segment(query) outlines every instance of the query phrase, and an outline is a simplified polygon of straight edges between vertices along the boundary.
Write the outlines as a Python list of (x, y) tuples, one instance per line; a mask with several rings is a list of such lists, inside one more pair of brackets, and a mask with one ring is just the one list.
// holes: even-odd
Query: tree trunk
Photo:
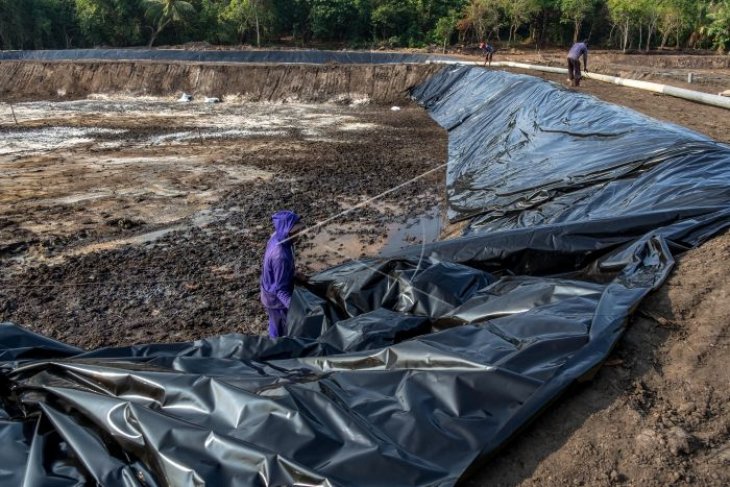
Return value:
[(681, 28), (677, 27), (676, 42), (676, 48), (679, 50), (681, 46), (680, 43), (680, 29)]
[(540, 33), (540, 38), (539, 43), (541, 49), (544, 46), (545, 42), (545, 34), (547, 27), (547, 14), (545, 11), (543, 14), (542, 25)]
[(481, 21), (480, 20), (476, 27), (475, 31), (476, 29), (477, 37), (478, 37), (480, 41), (484, 39), (485, 35), (485, 27)]
[(640, 23), (639, 25), (639, 40), (638, 47), (639, 51), (640, 49), (643, 44), (643, 27)]
[(152, 48), (155, 41), (157, 37), (167, 26), (171, 21), (172, 20), (167, 20), (167, 21), (159, 25), (157, 29), (152, 32), (151, 38), (148, 45), (148, 48)]
[(651, 48), (651, 41), (653, 33), (654, 28), (651, 25), (650, 27), (647, 34), (647, 39), (645, 52), (649, 52)]
[(260, 28), (258, 10), (256, 6), (255, 7), (254, 13), (255, 15), (255, 23), (257, 42), (257, 47), (260, 47), (261, 45), (260, 32)]
[(613, 36), (616, 29), (616, 24), (612, 24), (611, 31), (610, 29), (608, 40), (608, 44), (611, 46), (613, 46)]
[(629, 19), (626, 19), (626, 23), (624, 26), (624, 37), (623, 48), (624, 54), (626, 54), (626, 50), (629, 46)]
[(574, 44), (578, 42), (582, 25), (582, 20), (581, 20), (577, 18), (574, 21), (574, 25), (573, 42)]

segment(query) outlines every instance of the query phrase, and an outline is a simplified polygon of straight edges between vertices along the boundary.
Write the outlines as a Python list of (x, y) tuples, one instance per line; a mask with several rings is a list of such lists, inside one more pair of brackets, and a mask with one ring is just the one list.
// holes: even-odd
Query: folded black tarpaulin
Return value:
[[(0, 343), (3, 347), (5, 422), (0, 427), (0, 480), (14, 486), (35, 478), (54, 485), (77, 485), (81, 480), (111, 485), (450, 485), (479, 457), (495, 449), (569, 383), (587, 373), (609, 352), (631, 309), (671, 267), (671, 257), (660, 241), (648, 241), (634, 249), (634, 268), (623, 277), (625, 282), (606, 285), (563, 279), (508, 277), (494, 282), (490, 275), (473, 276), (474, 287), (428, 289), (433, 295), (401, 290), (400, 304), (411, 308), (408, 298), (442, 308), (434, 319), (381, 308), (338, 321), (317, 339), (228, 336), (187, 344), (133, 347), (80, 353), (7, 324), (0, 328)], [(398, 263), (388, 276), (373, 276), (368, 262), (344, 266), (352, 285), (340, 298), (359, 308), (366, 300), (357, 299), (373, 287), (417, 287), (418, 276), (402, 277)], [(451, 279), (453, 267), (436, 265), (430, 279)], [(297, 301), (304, 301), (305, 290), (298, 290)], [(320, 284), (331, 276), (320, 275)]]
[[(353, 485), (452, 485), (487, 463), (490, 456), (574, 382), (593, 373), (617, 343), (633, 311), (647, 294), (662, 284), (674, 265), (673, 253), (696, 246), (730, 226), (730, 149), (684, 129), (657, 122), (539, 80), (470, 68), (448, 68), (413, 93), (450, 132), (449, 195), (454, 217), (482, 219), (464, 238), (407, 249), (391, 257), (353, 261), (315, 275), (308, 287), (296, 289), (290, 314), (290, 336), (282, 339), (233, 335), (180, 344), (145, 345), (84, 351), (44, 338), (12, 324), (0, 325), (0, 485)], [(573, 97), (582, 108), (564, 109)], [(492, 177), (509, 191), (489, 186)], [(586, 134), (587, 125), (606, 136)], [(512, 115), (503, 117), (488, 113), (505, 110)], [(600, 200), (618, 206), (603, 208)]]

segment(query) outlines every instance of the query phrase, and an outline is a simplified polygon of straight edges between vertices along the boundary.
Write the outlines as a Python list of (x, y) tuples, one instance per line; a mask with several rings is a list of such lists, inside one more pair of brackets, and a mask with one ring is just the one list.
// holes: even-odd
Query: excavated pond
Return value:
[(231, 96), (218, 105), (196, 100), (185, 104), (172, 97), (95, 96), (66, 102), (34, 101), (0, 106), (0, 166), (7, 177), (0, 179), (0, 256), (4, 270), (0, 283), (0, 319), (26, 324), (47, 335), (85, 347), (155, 341), (177, 341), (230, 332), (263, 333), (264, 317), (256, 298), (260, 256), (270, 230), (269, 215), (286, 207), (300, 212), (310, 225), (346, 212), (307, 237), (300, 245), (300, 262), (309, 272), (358, 257), (393, 251), (407, 244), (438, 239), (442, 226), (443, 171), (437, 170), (361, 207), (361, 203), (446, 162), (446, 134), (417, 106), (404, 106), (400, 111), (369, 104), (366, 96), (340, 97), (339, 104), (255, 103)]

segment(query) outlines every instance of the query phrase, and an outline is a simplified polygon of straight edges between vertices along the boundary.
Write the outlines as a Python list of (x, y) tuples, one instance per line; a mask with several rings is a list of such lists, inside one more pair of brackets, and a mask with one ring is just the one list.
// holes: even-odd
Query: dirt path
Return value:
[[(589, 69), (598, 73), (632, 79), (646, 80), (714, 94), (730, 89), (730, 56), (715, 54), (686, 54), (666, 52), (660, 53), (655, 51), (650, 54), (640, 53), (623, 54), (619, 51), (606, 51), (591, 49), (589, 56)], [(504, 49), (498, 51), (495, 57), (496, 61), (510, 61), (566, 68), (566, 56), (567, 50), (551, 49), (541, 51), (518, 49)], [(477, 52), (471, 50), (471, 55), (457, 56), (463, 59), (473, 61), (480, 58)], [(689, 84), (688, 77), (692, 72), (693, 82)]]

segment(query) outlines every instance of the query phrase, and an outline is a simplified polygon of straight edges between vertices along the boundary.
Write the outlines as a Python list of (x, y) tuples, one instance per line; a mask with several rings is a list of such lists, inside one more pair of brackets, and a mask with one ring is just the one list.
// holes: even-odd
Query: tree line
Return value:
[(725, 52), (730, 46), (730, 0), (0, 0), (0, 49), (41, 49), (108, 46), (116, 47), (197, 42), (262, 45), (280, 43), (303, 45), (335, 43), (355, 48), (447, 46), (485, 41), (505, 45), (562, 46), (583, 38), (589, 38), (592, 44), (611, 48), (646, 51), (659, 48), (715, 49)]

